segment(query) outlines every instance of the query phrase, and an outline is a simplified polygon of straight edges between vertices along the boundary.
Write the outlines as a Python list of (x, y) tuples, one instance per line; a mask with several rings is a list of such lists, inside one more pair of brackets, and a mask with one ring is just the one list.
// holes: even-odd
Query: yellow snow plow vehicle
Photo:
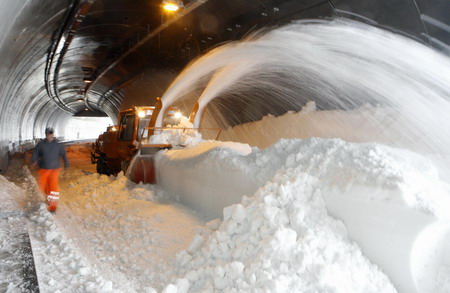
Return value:
[(96, 167), (98, 174), (115, 175), (121, 171), (126, 172), (133, 158), (138, 152), (139, 158), (132, 161), (136, 162), (129, 173), (129, 179), (135, 182), (151, 183), (155, 182), (154, 174), (153, 155), (160, 150), (164, 149), (168, 149), (173, 146), (169, 143), (154, 143), (150, 142), (150, 137), (156, 132), (160, 133), (167, 129), (174, 131), (184, 132), (189, 129), (189, 131), (197, 131), (204, 130), (213, 131), (217, 133), (214, 138), (217, 139), (220, 133), (221, 129), (199, 129), (179, 127), (172, 127), (172, 125), (178, 125), (182, 116), (178, 108), (174, 107), (169, 107), (165, 113), (163, 127), (158, 128), (154, 127), (158, 115), (161, 109), (161, 103), (158, 97), (156, 106), (145, 106), (135, 107), (119, 112), (119, 125), (109, 126), (105, 132), (101, 134), (92, 146), (91, 157), (92, 163), (97, 165)]

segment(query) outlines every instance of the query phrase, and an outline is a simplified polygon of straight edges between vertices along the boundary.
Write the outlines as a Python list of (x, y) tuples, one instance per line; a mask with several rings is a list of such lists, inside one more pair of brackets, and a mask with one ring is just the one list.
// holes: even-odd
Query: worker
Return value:
[(46, 128), (45, 131), (46, 138), (38, 143), (33, 152), (31, 161), (33, 166), (39, 165), (39, 186), (46, 198), (46, 202), (48, 206), (48, 210), (52, 212), (56, 210), (59, 198), (59, 183), (58, 185), (60, 170), (60, 156), (64, 161), (65, 168), (69, 168), (69, 165), (64, 145), (59, 142), (54, 136), (54, 132), (53, 128)]

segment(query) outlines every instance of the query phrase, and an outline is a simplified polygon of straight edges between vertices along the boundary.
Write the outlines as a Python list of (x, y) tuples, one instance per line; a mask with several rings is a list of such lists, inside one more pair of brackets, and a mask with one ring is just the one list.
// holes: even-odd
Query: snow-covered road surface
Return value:
[(24, 191), (5, 179), (4, 177), (0, 176), (0, 249), (0, 292), (39, 292), (36, 274), (27, 225), (27, 217), (20, 205), (16, 200), (15, 196), (21, 197), (25, 197)]
[[(159, 202), (156, 189), (150, 185), (145, 186), (133, 184), (122, 175), (108, 177), (94, 173), (95, 166), (89, 163), (89, 145), (73, 145), (67, 147), (71, 168), (65, 171), (60, 182), (61, 198), (57, 213), (51, 214), (46, 211), (42, 196), (37, 189), (35, 178), (31, 174), (26, 167), (22, 167), (20, 158), (14, 161), (9, 170), (9, 176), (27, 191), (21, 189), (9, 182), (1, 183), (12, 185), (15, 191), (8, 196), (17, 207), (28, 214), (28, 226), (35, 256), (40, 292), (152, 292), (163, 289), (173, 278), (176, 253), (187, 248), (196, 232), (196, 228), (204, 226), (204, 221), (194, 212), (180, 205), (166, 201)], [(11, 288), (18, 287), (11, 281)]]

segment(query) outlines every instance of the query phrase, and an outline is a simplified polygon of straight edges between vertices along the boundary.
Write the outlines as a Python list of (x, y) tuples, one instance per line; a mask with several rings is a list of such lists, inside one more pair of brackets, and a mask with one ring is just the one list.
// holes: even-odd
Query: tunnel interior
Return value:
[[(422, 0), (368, 1), (346, 0), (232, 0), (228, 1), (212, 0), (183, 1), (183, 8), (176, 12), (169, 13), (162, 10), (160, 0), (70, 0), (59, 1), (43, 0), (21, 1), (8, 0), (0, 2), (0, 12), (3, 31), (0, 37), (0, 76), (2, 83), (0, 90), (0, 170), (5, 169), (13, 152), (32, 147), (36, 141), (42, 137), (46, 126), (54, 127), (59, 138), (69, 137), (64, 131), (72, 118), (79, 116), (110, 117), (113, 123), (117, 122), (119, 111), (134, 106), (154, 104), (156, 97), (160, 97), (185, 66), (197, 58), (221, 45), (253, 36), (262, 31), (303, 19), (331, 19), (348, 18), (394, 31), (448, 54), (450, 43), (450, 20), (447, 13), (450, 9), (450, 3), (443, 0), (428, 1)], [(301, 93), (303, 88), (299, 87), (292, 90), (301, 94), (297, 103), (286, 103), (276, 99), (269, 89), (258, 89), (257, 95), (263, 102), (253, 106), (248, 92), (231, 92), (229, 97), (219, 97), (210, 107), (212, 112), (217, 111), (225, 118), (217, 123), (224, 128), (259, 119), (267, 114), (280, 115), (291, 110), (298, 111), (307, 100), (307, 93)], [(186, 98), (186, 110), (190, 107), (198, 92), (193, 84), (192, 92)], [(317, 101), (318, 110), (336, 107), (324, 101)], [(288, 74), (288, 69), (278, 75)]]

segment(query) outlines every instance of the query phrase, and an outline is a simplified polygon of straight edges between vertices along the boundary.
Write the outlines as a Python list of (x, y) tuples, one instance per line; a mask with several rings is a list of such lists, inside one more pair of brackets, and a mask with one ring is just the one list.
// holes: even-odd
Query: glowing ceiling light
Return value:
[(181, 112), (177, 112), (174, 114), (174, 118), (176, 119), (180, 119), (182, 117), (182, 113)]
[(164, 10), (169, 11), (177, 11), (179, 8), (179, 6), (175, 4), (171, 3), (168, 3), (163, 6)]
[(83, 79), (83, 82), (88, 84), (93, 82), (92, 78), (86, 77)]
[(89, 84), (93, 82), (94, 76), (94, 69), (90, 67), (81, 67), (82, 70), (84, 74), (83, 81), (84, 83)]
[(163, 0), (162, 5), (164, 6), (162, 6), (165, 11), (172, 12), (176, 11), (184, 6), (183, 2), (179, 0)]
[(117, 131), (116, 127), (114, 125), (114, 128), (113, 126), (111, 130), (113, 131)]
[(144, 118), (145, 116), (145, 111), (139, 111), (138, 114), (139, 119), (140, 118)]

